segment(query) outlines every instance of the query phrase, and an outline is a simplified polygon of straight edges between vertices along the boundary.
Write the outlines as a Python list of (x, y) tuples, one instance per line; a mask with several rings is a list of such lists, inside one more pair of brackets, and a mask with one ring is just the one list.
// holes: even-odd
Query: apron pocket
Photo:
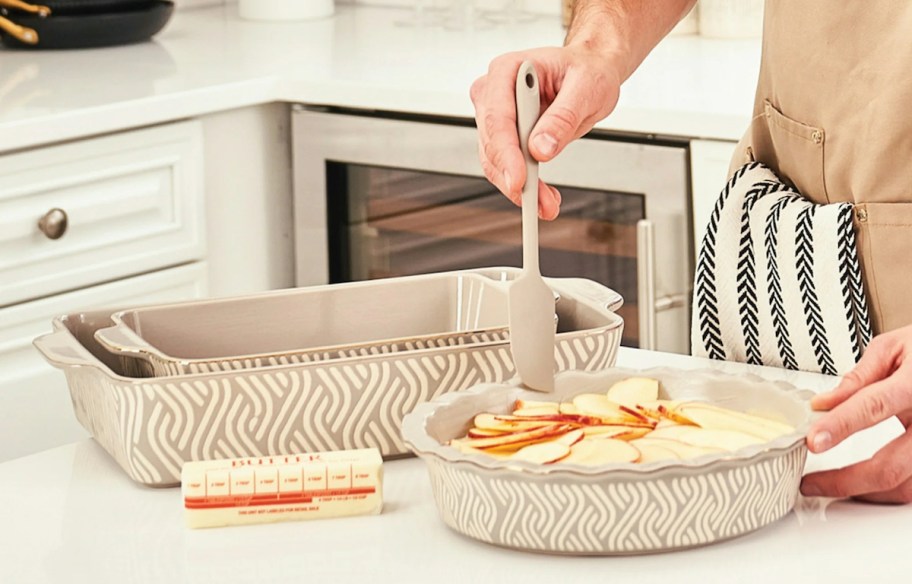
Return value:
[(778, 177), (794, 186), (803, 196), (817, 203), (828, 203), (829, 199), (826, 191), (824, 169), (824, 152), (826, 137), (823, 129), (802, 123), (787, 117), (767, 100), (764, 104), (764, 117), (767, 124), (756, 124), (753, 138), (753, 147), (755, 159), (768, 165), (775, 171)]
[(912, 244), (912, 203), (858, 203), (855, 208), (855, 224), (858, 230), (858, 240), (863, 272), (871, 303), (873, 326), (876, 333), (888, 332), (912, 323), (912, 254), (909, 249)]

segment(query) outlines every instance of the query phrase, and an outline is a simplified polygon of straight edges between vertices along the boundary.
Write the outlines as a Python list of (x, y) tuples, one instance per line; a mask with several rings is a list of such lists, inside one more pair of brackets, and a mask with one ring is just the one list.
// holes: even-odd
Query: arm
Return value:
[[(487, 74), (476, 80), (471, 89), (479, 135), (479, 155), (486, 177), (513, 202), (519, 205), (525, 172), (516, 129), (514, 88), (516, 71), (524, 60), (534, 61), (540, 80), (543, 112), (530, 137), (530, 152), (540, 163), (553, 159), (568, 143), (589, 131), (595, 123), (608, 115), (617, 103), (620, 85), (631, 75), (650, 51), (692, 7), (696, 0), (578, 0), (564, 47), (548, 47), (506, 54), (493, 60)], [(539, 183), (539, 214), (546, 219), (554, 219), (559, 212), (560, 194), (552, 186)]]

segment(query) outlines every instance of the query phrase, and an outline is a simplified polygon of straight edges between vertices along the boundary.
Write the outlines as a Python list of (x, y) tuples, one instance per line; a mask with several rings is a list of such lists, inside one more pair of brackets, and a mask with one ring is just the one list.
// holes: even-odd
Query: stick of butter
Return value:
[(186, 523), (189, 528), (198, 528), (292, 520), (324, 518), (380, 513), (382, 506), (382, 459), (377, 448), (355, 450), (184, 463), (181, 478)]

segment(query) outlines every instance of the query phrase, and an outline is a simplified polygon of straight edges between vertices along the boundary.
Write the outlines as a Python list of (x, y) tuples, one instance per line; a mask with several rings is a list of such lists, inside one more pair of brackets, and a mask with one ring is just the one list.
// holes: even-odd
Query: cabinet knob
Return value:
[(59, 208), (53, 208), (43, 215), (37, 224), (40, 230), (48, 239), (55, 240), (60, 238), (65, 234), (68, 224), (68, 217), (65, 211)]

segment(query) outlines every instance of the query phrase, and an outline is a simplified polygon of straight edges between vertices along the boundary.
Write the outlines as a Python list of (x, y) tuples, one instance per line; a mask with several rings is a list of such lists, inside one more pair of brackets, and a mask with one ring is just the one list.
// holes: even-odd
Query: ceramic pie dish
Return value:
[(812, 393), (781, 382), (772, 382), (753, 375), (735, 376), (713, 371), (647, 370), (610, 369), (597, 372), (566, 371), (557, 375), (555, 393), (547, 399), (562, 400), (584, 392), (604, 392), (612, 383), (628, 377), (645, 375), (659, 379), (668, 399), (707, 401), (736, 410), (766, 414), (795, 426), (795, 431), (767, 443), (750, 446), (734, 452), (707, 455), (687, 460), (585, 466), (566, 464), (543, 465), (494, 458), (483, 454), (467, 454), (445, 444), (449, 440), (464, 435), (475, 414), (483, 412), (508, 413), (516, 399), (542, 400), (542, 394), (529, 392), (512, 383), (484, 384), (458, 394), (447, 395), (417, 406), (402, 422), (405, 444), (426, 462), (438, 511), (446, 524), (459, 533), (487, 543), (529, 551), (578, 555), (623, 555), (661, 552), (705, 545), (743, 535), (775, 521), (790, 512), (796, 500), (806, 456), (805, 435), (812, 416), (808, 401)]
[[(136, 378), (125, 374), (126, 358), (111, 353), (98, 344), (94, 333), (112, 325), (111, 310), (68, 314), (54, 320), (54, 332), (35, 339), (34, 344), (52, 365), (64, 370), (77, 419), (135, 481), (150, 486), (178, 485), (182, 463), (190, 461), (374, 447), (387, 457), (408, 454), (401, 438), (401, 418), (418, 404), (448, 392), (458, 392), (482, 382), (509, 380), (514, 374), (508, 339), (312, 362), (151, 378)], [(602, 369), (615, 363), (624, 321), (612, 311), (620, 300), (616, 293), (589, 280), (548, 280), (560, 297), (557, 307), (559, 323), (554, 352), (557, 369)], [(501, 280), (510, 278), (511, 271), (489, 270), (485, 277)]]

